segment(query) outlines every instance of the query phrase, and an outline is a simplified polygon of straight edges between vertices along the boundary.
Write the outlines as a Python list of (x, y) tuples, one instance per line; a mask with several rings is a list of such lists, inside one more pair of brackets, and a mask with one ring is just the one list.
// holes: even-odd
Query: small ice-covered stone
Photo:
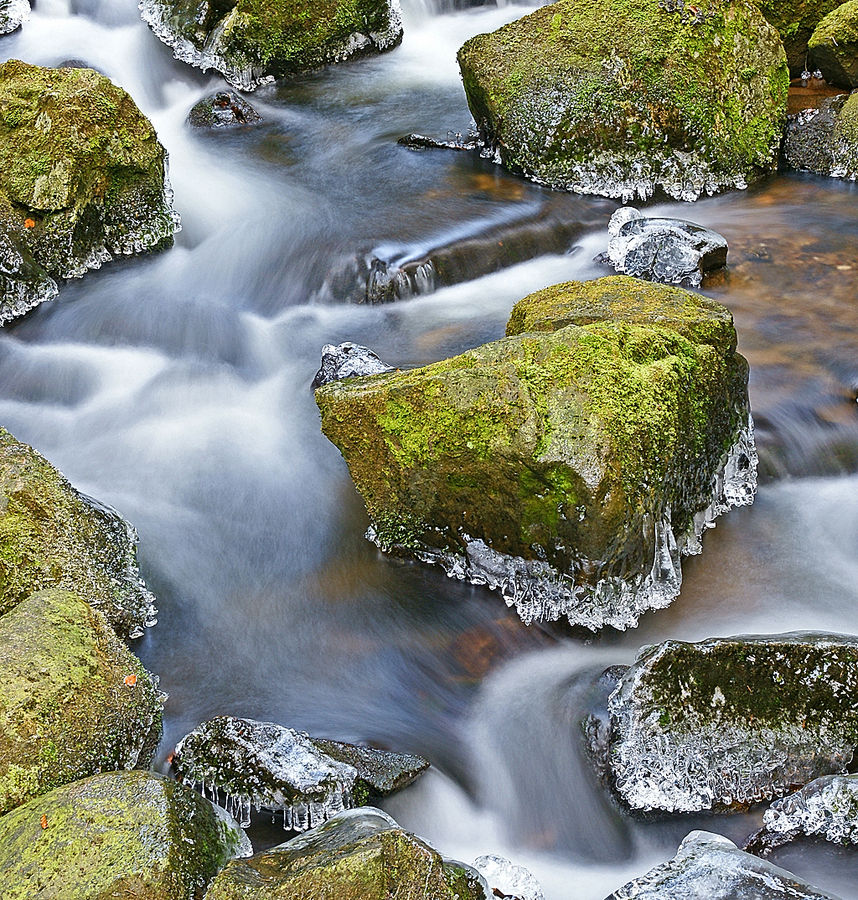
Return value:
[(541, 886), (534, 876), (524, 867), (513, 863), (504, 857), (492, 854), (479, 857), (474, 862), (474, 866), (483, 876), (496, 897), (509, 898), (516, 900), (544, 900), (544, 896)]
[(31, 9), (29, 0), (0, 0), (0, 35), (4, 35), (10, 33), (18, 28), (29, 20)]
[(839, 900), (835, 896), (810, 885), (785, 870), (740, 850), (728, 839), (719, 835), (695, 830), (683, 840), (674, 858), (627, 884), (609, 896), (607, 900), (710, 900), (821, 900)]
[(326, 345), (322, 348), (321, 365), (313, 380), (311, 387), (315, 389), (331, 382), (356, 377), (379, 374), (393, 371), (393, 367), (384, 364), (375, 352), (365, 347), (349, 342), (345, 342), (338, 345)]

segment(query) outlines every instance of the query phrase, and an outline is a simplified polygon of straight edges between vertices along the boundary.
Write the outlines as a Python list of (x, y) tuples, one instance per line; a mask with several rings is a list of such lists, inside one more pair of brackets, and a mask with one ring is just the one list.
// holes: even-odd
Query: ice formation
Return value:
[(320, 368), (316, 374), (311, 385), (313, 390), (325, 384), (348, 378), (379, 374), (393, 371), (393, 367), (385, 365), (371, 349), (349, 342), (345, 342), (339, 345), (326, 345), (322, 348)]
[(833, 895), (822, 891), (802, 881), (787, 871), (740, 850), (728, 839), (719, 835), (701, 831), (690, 832), (683, 841), (673, 859), (617, 890), (606, 900), (691, 900), (696, 897), (711, 900), (809, 900), (816, 898), (839, 900)]
[(273, 723), (222, 716), (208, 721), (186, 736), (176, 747), (173, 764), (180, 776), (217, 804), (221, 805), (245, 827), (250, 825), (252, 808), (281, 815), (284, 830), (303, 831), (313, 828), (346, 809), (362, 805), (370, 793), (386, 794), (406, 785), (429, 766), (423, 758), (313, 738), (307, 734)]
[(41, 303), (54, 299), (58, 293), (57, 283), (33, 259), (21, 242), (12, 240), (10, 233), (0, 232), (0, 325), (21, 316)]
[[(748, 415), (747, 424), (740, 431), (733, 445), (725, 455), (712, 482), (708, 503), (699, 509), (688, 532), (677, 535), (672, 527), (670, 508), (666, 509), (660, 519), (645, 521), (646, 536), (653, 546), (653, 562), (647, 573), (630, 578), (606, 577), (594, 585), (576, 582), (574, 576), (563, 574), (546, 561), (514, 557), (494, 550), (485, 541), (465, 535), (466, 555), (447, 553), (424, 547), (414, 553), (422, 562), (443, 566), (448, 576), (500, 591), (507, 605), (514, 608), (526, 625), (538, 619), (552, 621), (566, 616), (569, 622), (595, 631), (608, 625), (621, 630), (635, 626), (643, 612), (668, 607), (679, 593), (681, 585), (681, 556), (699, 554), (703, 532), (714, 526), (716, 518), (731, 508), (751, 504), (756, 491), (757, 454), (754, 441), (752, 418)], [(376, 529), (371, 525), (366, 537), (380, 546)]]
[(533, 875), (524, 867), (513, 863), (504, 857), (492, 854), (479, 857), (474, 862), (474, 867), (484, 878), (492, 892), (487, 896), (497, 896), (519, 900), (544, 900), (544, 896), (541, 886)]
[(375, 258), (371, 262), (366, 284), (366, 303), (379, 303), (410, 298), (431, 293), (436, 289), (436, 273), (431, 260), (409, 265), (400, 266)]
[(858, 743), (858, 711), (849, 699), (858, 689), (858, 640), (844, 636), (811, 633), (741, 638), (715, 638), (696, 644), (672, 641), (643, 649), (634, 665), (626, 671), (609, 700), (611, 720), (610, 762), (614, 788), (632, 808), (687, 812), (745, 804), (781, 796), (821, 775), (844, 772)]
[(0, 35), (4, 35), (10, 33), (18, 28), (29, 20), (31, 9), (29, 0), (0, 0)]

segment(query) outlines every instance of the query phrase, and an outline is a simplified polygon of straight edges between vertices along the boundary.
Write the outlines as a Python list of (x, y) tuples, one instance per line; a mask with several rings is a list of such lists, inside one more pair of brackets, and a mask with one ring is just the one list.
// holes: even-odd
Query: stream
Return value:
[[(132, 0), (38, 0), (28, 25), (0, 41), (0, 56), (46, 65), (86, 63), (126, 88), (153, 122), (170, 155), (170, 174), (183, 226), (172, 251), (108, 265), (64, 287), (57, 299), (0, 332), (0, 423), (40, 451), (81, 490), (115, 506), (139, 530), (141, 571), (158, 599), (159, 623), (132, 646), (169, 695), (158, 768), (183, 734), (215, 714), (272, 720), (318, 735), (424, 754), (434, 763), (429, 775), (383, 805), (400, 823), (466, 863), (485, 852), (501, 853), (533, 870), (550, 900), (597, 900), (672, 855), (687, 832), (701, 826), (740, 841), (755, 828), (762, 814), (633, 819), (612, 805), (585, 761), (574, 724), (583, 676), (613, 663), (629, 663), (642, 645), (664, 640), (810, 629), (858, 633), (858, 186), (810, 177), (778, 176), (750, 190), (698, 201), (654, 204), (647, 211), (690, 219), (721, 232), (730, 243), (729, 272), (703, 288), (734, 312), (741, 351), (751, 363), (750, 392), (760, 454), (760, 490), (754, 506), (732, 511), (706, 536), (703, 555), (685, 560), (683, 594), (669, 609), (646, 614), (637, 629), (590, 636), (558, 626), (523, 626), (496, 594), (382, 555), (363, 537), (368, 518), (338, 451), (322, 435), (310, 386), (323, 344), (351, 340), (371, 347), (389, 364), (405, 367), (434, 361), (501, 336), (513, 302), (547, 284), (611, 274), (592, 260), (605, 246), (613, 201), (547, 192), (471, 154), (400, 147), (396, 138), (413, 131), (438, 136), (467, 131), (470, 119), (454, 56), (465, 39), (524, 14), (522, 5), (446, 11), (413, 1), (405, 10), (405, 40), (397, 50), (257, 90), (249, 99), (265, 120), (261, 127), (224, 134), (194, 133), (184, 122), (191, 105), (225, 83), (177, 62), (142, 22)], [(410, 258), (493, 227), (532, 222), (547, 209), (582, 226), (569, 249), (411, 299), (375, 306), (343, 302), (340, 273), (357, 258)], [(773, 861), (847, 900), (858, 898), (858, 856), (808, 842), (774, 852)], [(284, 834), (260, 821), (250, 832), (257, 850), (282, 840)]]

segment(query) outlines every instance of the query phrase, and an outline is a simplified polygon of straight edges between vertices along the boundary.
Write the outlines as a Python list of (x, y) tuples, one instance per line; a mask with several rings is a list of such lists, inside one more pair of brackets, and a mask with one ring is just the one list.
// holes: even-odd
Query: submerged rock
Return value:
[(101, 771), (148, 765), (161, 734), (161, 701), (155, 680), (113, 632), (102, 615), (73, 593), (49, 589), (30, 596), (0, 618), (0, 792), (0, 814), (51, 789)]
[(713, 0), (703, 8), (685, 4), (680, 0), (607, 0), (596, 5), (589, 0), (559, 0), (489, 34), (477, 35), (460, 48), (458, 57), (468, 101), (487, 154), (504, 165), (551, 187), (626, 199), (649, 197), (657, 188), (677, 199), (690, 200), (728, 188), (739, 188), (776, 168), (786, 111), (788, 73), (780, 38), (750, 0)]
[(612, 724), (610, 758), (616, 791), (632, 808), (687, 812), (752, 803), (783, 795), (819, 776), (844, 772), (858, 746), (858, 709), (853, 701), (858, 687), (858, 640), (842, 636), (812, 633), (740, 638), (714, 638), (696, 644), (672, 641), (643, 649), (609, 700)]
[(47, 587), (56, 587), (74, 591), (92, 606), (102, 612), (122, 637), (141, 637), (145, 626), (154, 624), (156, 613), (153, 596), (147, 589), (138, 571), (136, 555), (137, 534), (133, 528), (112, 509), (78, 492), (44, 457), (0, 427), (0, 616), (33, 592)]
[(830, 775), (816, 779), (797, 792), (774, 802), (763, 815), (763, 828), (748, 840), (745, 849), (764, 856), (773, 849), (788, 843), (799, 837), (821, 837), (830, 842), (845, 845), (858, 845), (858, 775)]
[(216, 129), (242, 127), (256, 124), (262, 121), (262, 117), (258, 113), (251, 105), (239, 95), (231, 91), (222, 91), (199, 100), (192, 108), (188, 116), (188, 122), (192, 127), (204, 129)]
[(79, 277), (117, 255), (126, 255), (169, 246), (178, 227), (178, 217), (171, 208), (172, 195), (166, 177), (166, 154), (150, 122), (140, 112), (129, 95), (93, 70), (76, 68), (48, 69), (12, 60), (0, 65), (0, 314), (0, 324), (21, 315), (57, 292), (50, 279)]
[(525, 868), (512, 862), (504, 857), (493, 855), (484, 855), (475, 860), (474, 867), (485, 879), (491, 890), (491, 896), (516, 900), (544, 900), (544, 895), (541, 887), (535, 877)]
[(478, 143), (475, 137), (469, 137), (464, 138), (459, 134), (452, 138), (440, 139), (417, 133), (411, 133), (399, 138), (397, 143), (415, 150), (432, 149), (445, 149), (459, 151), (473, 151), (478, 149)]
[(279, 846), (245, 860), (234, 860), (213, 880), (205, 900), (318, 900), (323, 897), (341, 900), (455, 900), (489, 900), (490, 895), (484, 881), (475, 870), (460, 863), (445, 860), (434, 850), (418, 838), (402, 830), (396, 822), (380, 810), (367, 808), (341, 813), (320, 826)]
[(807, 68), (808, 56), (808, 42), (816, 26), (826, 15), (839, 6), (842, 0), (757, 0), (757, 5), (767, 20), (778, 30), (783, 42), (791, 74), (795, 77)]
[(850, 0), (836, 8), (823, 19), (816, 28), (808, 43), (809, 57), (813, 66), (819, 69), (828, 83), (850, 89), (858, 88), (858, 0)]
[(31, 11), (29, 0), (0, 0), (0, 35), (4, 35), (12, 32), (28, 21)]
[(606, 900), (687, 900), (691, 898), (706, 898), (710, 900), (773, 900), (839, 900), (833, 895), (819, 890), (786, 871), (738, 849), (734, 843), (721, 835), (700, 831), (690, 833), (683, 841), (673, 859), (629, 883), (612, 894)]
[(402, 39), (401, 13), (398, 0), (328, 0), (312, 3), (305, 0), (271, 3), (266, 0), (232, 0), (222, 3), (204, 0), (140, 0), (141, 15), (159, 38), (172, 49), (176, 58), (205, 71), (215, 68), (236, 89), (249, 91), (277, 77), (301, 73), (354, 56), (386, 51), (396, 46)]
[(653, 281), (699, 287), (705, 273), (726, 266), (728, 248), (727, 241), (720, 234), (690, 222), (668, 218), (647, 217), (632, 207), (622, 207), (612, 216), (608, 228), (611, 237), (605, 259), (597, 260), (608, 262), (619, 272)]
[(185, 781), (200, 785), (216, 799), (218, 790), (227, 794), (226, 808), (235, 810), (243, 825), (249, 825), (251, 806), (283, 813), (283, 828), (302, 831), (316, 826), (345, 808), (363, 805), (370, 796), (385, 796), (411, 783), (429, 766), (428, 761), (420, 757), (357, 746), (341, 742), (314, 738), (277, 724), (225, 716), (219, 716), (201, 725), (178, 743), (172, 764)]
[(699, 553), (701, 532), (724, 510), (753, 501), (756, 458), (748, 415), (746, 362), (735, 353), (736, 337), (729, 311), (713, 301), (682, 290), (619, 276), (586, 283), (569, 282), (532, 294), (514, 307), (504, 339), (422, 368), (330, 383), (315, 391), (325, 433), (342, 452), (373, 523), (368, 535), (381, 549), (443, 566), (449, 575), (499, 590), (525, 621), (563, 617), (590, 628), (633, 626), (643, 611), (669, 605), (681, 584), (680, 553)]
[(858, 179), (858, 93), (824, 99), (817, 109), (807, 109), (790, 118), (784, 145), (784, 156), (786, 164), (793, 169), (812, 172), (816, 174), (853, 180)]
[(121, 772), (102, 774), (61, 787), (0, 818), (0, 878), (4, 900), (30, 900), (39, 896), (59, 900), (93, 900), (97, 898), (138, 898), (148, 900), (196, 900), (201, 897), (209, 880), (232, 856), (248, 856), (253, 852), (246, 837), (230, 817), (188, 788), (150, 772)]
[(371, 349), (349, 342), (345, 342), (339, 345), (326, 345), (322, 348), (321, 365), (313, 380), (311, 386), (314, 390), (326, 384), (340, 380), (394, 371), (393, 367), (387, 366)]

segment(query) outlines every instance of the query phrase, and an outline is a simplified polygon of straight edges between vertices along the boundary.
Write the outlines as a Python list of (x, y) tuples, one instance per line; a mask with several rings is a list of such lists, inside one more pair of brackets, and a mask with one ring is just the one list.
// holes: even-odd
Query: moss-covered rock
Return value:
[(49, 897), (53, 900), (109, 900), (128, 897), (137, 900), (201, 900), (209, 879), (233, 856), (251, 853), (247, 840), (233, 819), (188, 788), (151, 772), (115, 772), (96, 776), (61, 787), (0, 818), (0, 878), (4, 900), (30, 900)]
[(260, 84), (278, 77), (304, 72), (354, 56), (388, 50), (397, 45), (403, 36), (398, 0), (236, 0), (141, 0), (142, 16), (159, 38), (172, 48), (176, 58), (205, 70), (216, 69), (239, 90), (253, 90)]
[(461, 864), (444, 860), (437, 852), (414, 836), (404, 831), (389, 817), (379, 810), (368, 808), (342, 813), (319, 827), (271, 850), (257, 854), (250, 859), (233, 861), (212, 881), (205, 900), (319, 900), (324, 897), (342, 900), (488, 900), (484, 881), (474, 870)]
[(644, 610), (667, 605), (680, 589), (679, 552), (699, 552), (699, 533), (720, 511), (753, 498), (755, 454), (748, 427), (747, 363), (735, 353), (735, 332), (727, 309), (685, 290), (614, 276), (594, 282), (561, 284), (527, 297), (513, 309), (507, 338), (422, 368), (330, 383), (315, 391), (325, 433), (342, 452), (373, 523), (369, 535), (383, 549), (444, 566), (448, 574), (499, 589), (525, 620), (566, 617), (589, 628), (632, 626)]
[(805, 110), (790, 118), (784, 145), (784, 158), (787, 165), (791, 168), (816, 174), (853, 180), (858, 179), (858, 94), (844, 95), (823, 99), (818, 108)]
[(139, 575), (136, 557), (136, 531), (114, 511), (80, 493), (41, 455), (0, 427), (0, 616), (35, 591), (52, 586), (72, 590), (104, 614), (121, 636), (141, 636), (145, 626), (155, 621), (154, 599)]
[[(74, 278), (118, 255), (127, 255), (170, 245), (178, 224), (165, 174), (166, 154), (150, 122), (140, 112), (129, 95), (100, 74), (88, 69), (49, 69), (11, 60), (0, 66), (0, 324), (23, 313), (45, 298), (44, 278)], [(27, 283), (33, 265), (33, 294), (28, 298), (20, 282)]]
[(841, 4), (843, 0), (756, 0), (757, 5), (767, 20), (778, 30), (783, 42), (791, 74), (795, 77), (807, 68), (808, 56), (808, 42), (815, 28), (824, 17)]
[(29, 0), (0, 0), (0, 36), (9, 33), (18, 28), (29, 19), (31, 10)]
[(0, 619), (0, 814), (51, 789), (101, 771), (147, 765), (161, 736), (161, 701), (155, 680), (115, 634), (102, 615), (73, 593), (54, 589), (33, 594)]
[(788, 74), (780, 38), (750, 0), (714, 0), (703, 9), (674, 0), (560, 0), (496, 31), (474, 37), (458, 51), (467, 100), (488, 151), (503, 164), (549, 186), (613, 197), (648, 197), (656, 189), (686, 200), (727, 188), (739, 187), (776, 168), (786, 109)]
[(836, 8), (823, 19), (814, 31), (808, 43), (809, 57), (813, 66), (821, 70), (826, 80), (832, 84), (850, 89), (858, 88), (858, 0), (850, 0)]
[(633, 808), (687, 812), (750, 803), (781, 795), (819, 776), (844, 772), (858, 746), (858, 640), (848, 637), (812, 633), (744, 638), (715, 638), (695, 644), (672, 641), (644, 649), (610, 698), (611, 726), (610, 762), (617, 792)]

